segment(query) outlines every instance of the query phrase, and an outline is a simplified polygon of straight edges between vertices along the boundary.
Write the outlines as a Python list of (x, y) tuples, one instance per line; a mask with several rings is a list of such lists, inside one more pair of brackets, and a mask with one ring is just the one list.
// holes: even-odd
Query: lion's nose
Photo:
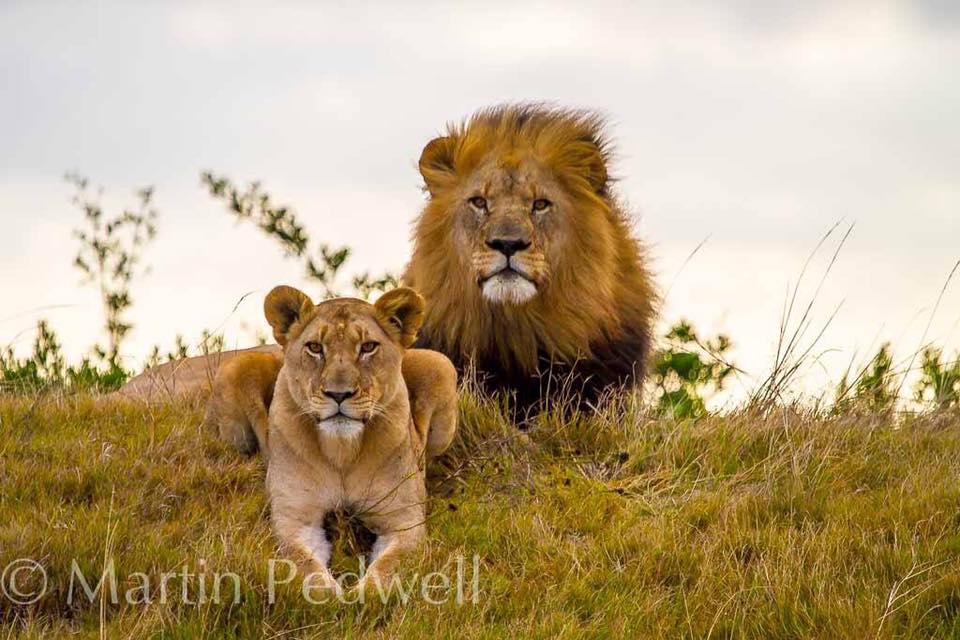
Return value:
[(347, 391), (332, 391), (324, 390), (324, 395), (331, 398), (339, 404), (341, 404), (345, 400), (355, 395), (356, 391), (355, 390)]
[(518, 252), (526, 249), (530, 246), (530, 242), (520, 239), (495, 238), (491, 240), (486, 241), (487, 246), (502, 253), (508, 258)]

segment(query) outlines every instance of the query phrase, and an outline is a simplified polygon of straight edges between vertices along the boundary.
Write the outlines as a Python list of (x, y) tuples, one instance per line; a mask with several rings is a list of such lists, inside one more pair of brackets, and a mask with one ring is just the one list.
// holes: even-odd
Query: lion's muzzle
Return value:
[(523, 258), (524, 254), (515, 254), (508, 256), (501, 252), (487, 251), (475, 256), (474, 263), (478, 276), (477, 282), (485, 299), (492, 303), (503, 304), (524, 304), (537, 294), (537, 285)]

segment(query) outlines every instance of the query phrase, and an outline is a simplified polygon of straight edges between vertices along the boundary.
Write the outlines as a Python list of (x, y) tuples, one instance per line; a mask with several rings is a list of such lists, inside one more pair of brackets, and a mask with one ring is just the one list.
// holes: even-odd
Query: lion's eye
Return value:
[(369, 341), (361, 344), (360, 349), (360, 353), (363, 355), (367, 355), (371, 354), (377, 350), (379, 346), (379, 343), (374, 341)]
[(486, 199), (480, 196), (475, 196), (468, 199), (468, 203), (475, 208), (480, 210), (487, 211), (487, 203)]
[(534, 212), (540, 212), (544, 211), (549, 208), (553, 204), (548, 200), (543, 198), (534, 200), (532, 207)]
[(308, 352), (314, 355), (322, 355), (323, 351), (322, 343), (312, 341), (305, 343), (305, 347)]

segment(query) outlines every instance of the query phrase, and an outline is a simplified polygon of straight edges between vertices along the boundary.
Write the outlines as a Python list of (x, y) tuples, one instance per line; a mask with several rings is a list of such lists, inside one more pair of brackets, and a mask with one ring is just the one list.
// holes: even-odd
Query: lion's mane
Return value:
[[(641, 383), (651, 344), (651, 326), (657, 299), (642, 245), (631, 234), (628, 218), (611, 192), (609, 173), (610, 147), (604, 135), (602, 119), (593, 113), (527, 105), (506, 105), (483, 110), (462, 123), (449, 125), (445, 135), (429, 143), (419, 165), (428, 186), (429, 199), (415, 224), (413, 255), (402, 280), (425, 296), (428, 310), (417, 345), (445, 352), (459, 367), (475, 366), (495, 388), (513, 389), (523, 405), (542, 399), (549, 385), (560, 390), (565, 379), (573, 383), (567, 387), (589, 401), (611, 386)], [(526, 305), (495, 305), (484, 299), (470, 275), (469, 257), (455, 250), (452, 216), (448, 213), (458, 196), (457, 185), (491, 157), (510, 162), (513, 157), (533, 157), (552, 173), (577, 213), (567, 217), (563, 252), (551, 259), (549, 281), (540, 293)]]

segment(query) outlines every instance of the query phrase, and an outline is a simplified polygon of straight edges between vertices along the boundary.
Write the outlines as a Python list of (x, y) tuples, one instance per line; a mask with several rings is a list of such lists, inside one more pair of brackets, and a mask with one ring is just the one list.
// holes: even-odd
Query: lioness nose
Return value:
[(502, 253), (508, 258), (514, 254), (530, 247), (530, 242), (520, 239), (514, 239), (496, 238), (491, 240), (486, 241), (487, 246)]
[(355, 395), (356, 391), (332, 391), (324, 390), (324, 395), (331, 398), (339, 404), (341, 404), (345, 400)]

